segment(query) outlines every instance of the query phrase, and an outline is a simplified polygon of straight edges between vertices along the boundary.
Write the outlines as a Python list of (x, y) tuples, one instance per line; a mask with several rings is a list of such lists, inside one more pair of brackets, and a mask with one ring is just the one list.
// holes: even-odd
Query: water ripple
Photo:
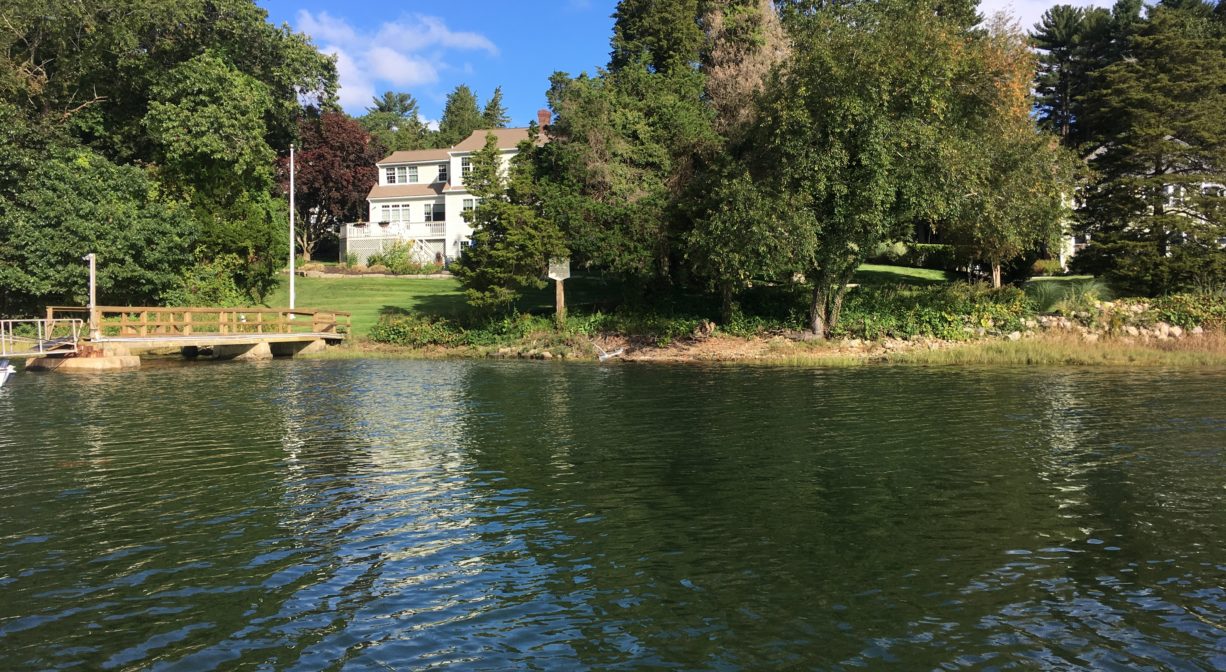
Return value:
[(0, 395), (0, 669), (641, 669), (877, 668), (922, 669), (1226, 669), (1226, 560), (1215, 543), (1226, 531), (1226, 415), (1221, 374), (891, 369), (840, 371), (441, 362), (276, 362), (261, 364), (166, 366), (100, 377), (17, 375)]

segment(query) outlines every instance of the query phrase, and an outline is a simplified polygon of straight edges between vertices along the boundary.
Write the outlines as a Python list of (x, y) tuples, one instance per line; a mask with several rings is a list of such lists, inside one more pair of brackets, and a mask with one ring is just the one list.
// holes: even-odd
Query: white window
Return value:
[(408, 183), (418, 183), (418, 166), (409, 166), (407, 169)]
[(445, 220), (445, 208), (444, 204), (438, 203), (433, 204), (425, 204), (424, 208), (425, 222), (441, 222)]
[(437, 181), (442, 182), (447, 182), (448, 178), (448, 163), (441, 163), (438, 167), (438, 174)]
[(408, 204), (390, 204), (381, 206), (381, 216), (380, 221), (387, 222), (407, 222), (410, 218), (410, 209)]
[(468, 176), (472, 169), (470, 157), (461, 157), (461, 176), (465, 178)]
[(386, 180), (387, 184), (402, 184), (410, 182), (410, 175), (413, 179), (411, 181), (416, 182), (416, 167), (413, 167), (411, 173), (408, 167), (402, 166), (390, 167), (385, 169)]
[(465, 212), (471, 211), (475, 209), (476, 199), (471, 198), (463, 199), (462, 207)]

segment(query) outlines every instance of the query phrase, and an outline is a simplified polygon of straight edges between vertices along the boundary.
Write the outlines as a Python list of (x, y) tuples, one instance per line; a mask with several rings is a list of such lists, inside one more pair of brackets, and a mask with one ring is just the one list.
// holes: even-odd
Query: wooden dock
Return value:
[(276, 356), (289, 356), (322, 348), (342, 341), (350, 331), (350, 313), (314, 309), (263, 308), (98, 306), (93, 308), (53, 306), (46, 309), (46, 324), (83, 323), (87, 325), (73, 351), (62, 356), (51, 353), (31, 361), (29, 367), (58, 370), (102, 370), (140, 366), (136, 353), (178, 348), (186, 357), (206, 356), (218, 359), (266, 359)]

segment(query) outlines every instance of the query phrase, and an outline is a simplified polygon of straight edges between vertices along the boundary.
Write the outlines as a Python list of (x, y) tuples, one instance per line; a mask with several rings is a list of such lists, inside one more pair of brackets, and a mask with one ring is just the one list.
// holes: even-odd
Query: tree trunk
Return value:
[(999, 289), (1002, 285), (1002, 279), (1001, 264), (998, 262), (992, 262), (992, 286)]
[(810, 328), (814, 335), (820, 338), (824, 338), (826, 325), (825, 320), (826, 316), (825, 312), (826, 308), (827, 291), (824, 287), (826, 286), (821, 279), (815, 281), (810, 310)]
[(834, 289), (831, 298), (825, 327), (829, 333), (825, 334), (827, 338), (831, 337), (834, 327), (837, 325), (840, 315), (844, 297), (846, 292), (846, 283), (841, 283)]

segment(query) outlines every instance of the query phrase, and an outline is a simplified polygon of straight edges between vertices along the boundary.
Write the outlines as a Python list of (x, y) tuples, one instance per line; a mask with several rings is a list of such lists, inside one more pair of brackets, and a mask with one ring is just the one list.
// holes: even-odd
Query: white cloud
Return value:
[(334, 55), (337, 61), (338, 78), (340, 82), (340, 87), (338, 93), (338, 101), (344, 109), (359, 109), (370, 105), (372, 99), (375, 95), (375, 86), (367, 70), (361, 67), (345, 49), (333, 45), (329, 45), (320, 49), (322, 53)]
[(358, 40), (357, 32), (344, 20), (332, 16), (325, 11), (320, 12), (317, 17), (305, 10), (299, 10), (297, 29), (312, 36), (317, 43), (346, 44), (352, 44)]
[[(408, 14), (395, 21), (381, 23), (376, 30), (365, 31), (354, 28), (348, 21), (322, 11), (316, 14), (301, 9), (297, 16), (296, 28), (312, 37), (316, 44), (325, 44), (319, 51), (336, 56), (340, 88), (338, 96), (342, 107), (355, 113), (370, 105), (378, 83), (396, 87), (409, 87), (433, 84), (439, 81), (439, 71), (449, 69), (444, 57), (447, 51), (479, 51), (495, 57), (499, 52), (493, 42), (479, 33), (451, 30), (441, 18), (417, 14)], [(427, 56), (420, 53), (428, 48), (430, 52)]]
[(380, 44), (392, 45), (405, 50), (414, 51), (430, 47), (440, 47), (464, 50), (481, 50), (493, 55), (498, 55), (498, 49), (489, 39), (477, 33), (461, 31), (451, 31), (440, 18), (415, 14), (396, 21), (382, 24), (374, 39)]
[(438, 81), (438, 71), (429, 61), (416, 57), (407, 56), (391, 48), (379, 46), (371, 49), (367, 52), (367, 59), (374, 76), (378, 79), (385, 80), (397, 86), (414, 86)]

